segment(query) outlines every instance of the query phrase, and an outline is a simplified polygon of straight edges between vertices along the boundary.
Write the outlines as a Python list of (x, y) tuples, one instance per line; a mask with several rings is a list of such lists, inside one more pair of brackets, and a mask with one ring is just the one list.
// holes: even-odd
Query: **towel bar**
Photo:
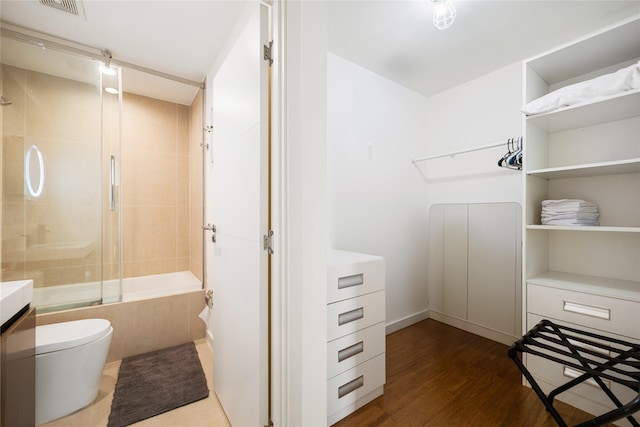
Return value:
[[(640, 427), (640, 423), (632, 415), (640, 410), (640, 345), (556, 324), (546, 319), (541, 321), (508, 349), (508, 355), (521, 371), (548, 411), (560, 427), (568, 427), (553, 405), (553, 401), (556, 396), (588, 380), (594, 381), (617, 407), (612, 410), (574, 427), (601, 426), (626, 417), (633, 427)], [(544, 358), (563, 365), (579, 372), (579, 375), (553, 390), (546, 396), (517, 354), (527, 353)], [(629, 402), (624, 405), (613, 393), (607, 384), (616, 383), (629, 388), (638, 394)]]

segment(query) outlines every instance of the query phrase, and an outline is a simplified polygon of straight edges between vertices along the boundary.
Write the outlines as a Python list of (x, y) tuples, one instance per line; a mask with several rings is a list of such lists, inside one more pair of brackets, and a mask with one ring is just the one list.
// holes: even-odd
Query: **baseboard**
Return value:
[(412, 325), (421, 321), (429, 318), (429, 310), (423, 310), (423, 311), (407, 316), (403, 318), (386, 324), (386, 333), (387, 335)]
[(430, 310), (429, 313), (429, 318), (433, 319), (446, 324), (497, 342), (504, 344), (508, 346), (514, 343), (514, 342), (521, 337), (517, 337), (476, 324), (472, 322), (447, 315), (436, 311)]

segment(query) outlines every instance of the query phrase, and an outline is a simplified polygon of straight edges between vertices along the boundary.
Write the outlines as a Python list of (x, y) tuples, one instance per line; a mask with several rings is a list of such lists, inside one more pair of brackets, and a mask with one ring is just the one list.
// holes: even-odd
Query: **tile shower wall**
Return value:
[(203, 223), (203, 151), (201, 145), (203, 141), (203, 102), (202, 91), (199, 91), (192, 103), (190, 111), (190, 139), (189, 148), (190, 194), (190, 270), (199, 280), (203, 281), (203, 233), (201, 227)]
[(189, 158), (190, 108), (186, 106), (128, 93), (123, 93), (121, 187), (123, 232), (123, 277), (133, 277), (190, 270), (190, 189)]
[[(119, 260), (122, 249), (124, 277), (190, 270), (202, 280), (202, 148), (202, 98), (199, 92), (191, 107), (127, 93), (123, 94), (122, 129), (120, 123), (118, 96), (104, 94), (102, 100), (97, 86), (4, 65), (2, 69), (2, 93), (14, 102), (2, 110), (2, 217), (2, 280), (33, 278), (37, 287), (99, 280), (101, 267), (105, 279), (117, 278), (120, 273)], [(93, 253), (83, 259), (40, 261), (29, 260), (26, 247), (43, 242), (95, 241)], [(26, 148), (35, 143), (42, 149), (47, 167), (45, 193), (37, 201), (25, 198), (23, 161)], [(119, 241), (119, 214), (109, 211), (109, 154), (119, 152), (120, 134), (122, 138), (120, 194), (122, 203), (123, 243)], [(103, 199), (99, 198), (101, 184)], [(97, 245), (102, 237), (103, 246)]]
[[(99, 194), (100, 178), (100, 118), (101, 104), (99, 86), (3, 65), (3, 93), (14, 102), (11, 106), (3, 107), (2, 150), (3, 154), (2, 223), (3, 280), (33, 278), (36, 286), (83, 282), (87, 280), (96, 280), (100, 274), (100, 252), (94, 243), (99, 241), (101, 215)], [(43, 194), (36, 199), (24, 195), (24, 152), (33, 143), (39, 147), (45, 160), (45, 182)], [(71, 260), (33, 259), (25, 248), (45, 243), (86, 241), (93, 249), (86, 257)]]

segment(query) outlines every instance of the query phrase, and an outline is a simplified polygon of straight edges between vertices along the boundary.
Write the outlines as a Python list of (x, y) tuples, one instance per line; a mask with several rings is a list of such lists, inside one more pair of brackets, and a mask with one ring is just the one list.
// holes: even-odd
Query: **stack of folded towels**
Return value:
[(542, 225), (586, 226), (599, 226), (598, 220), (599, 214), (598, 206), (594, 203), (578, 199), (563, 199), (559, 200), (546, 200), (542, 201)]

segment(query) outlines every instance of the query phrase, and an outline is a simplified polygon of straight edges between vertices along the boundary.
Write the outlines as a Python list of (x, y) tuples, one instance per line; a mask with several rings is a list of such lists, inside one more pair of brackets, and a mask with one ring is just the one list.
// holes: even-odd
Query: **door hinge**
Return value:
[(270, 229), (267, 234), (263, 236), (263, 249), (267, 251), (270, 256), (274, 253), (273, 246), (273, 238), (274, 232)]
[(269, 41), (268, 45), (264, 45), (263, 48), (263, 59), (269, 62), (270, 67), (273, 63), (273, 41)]

